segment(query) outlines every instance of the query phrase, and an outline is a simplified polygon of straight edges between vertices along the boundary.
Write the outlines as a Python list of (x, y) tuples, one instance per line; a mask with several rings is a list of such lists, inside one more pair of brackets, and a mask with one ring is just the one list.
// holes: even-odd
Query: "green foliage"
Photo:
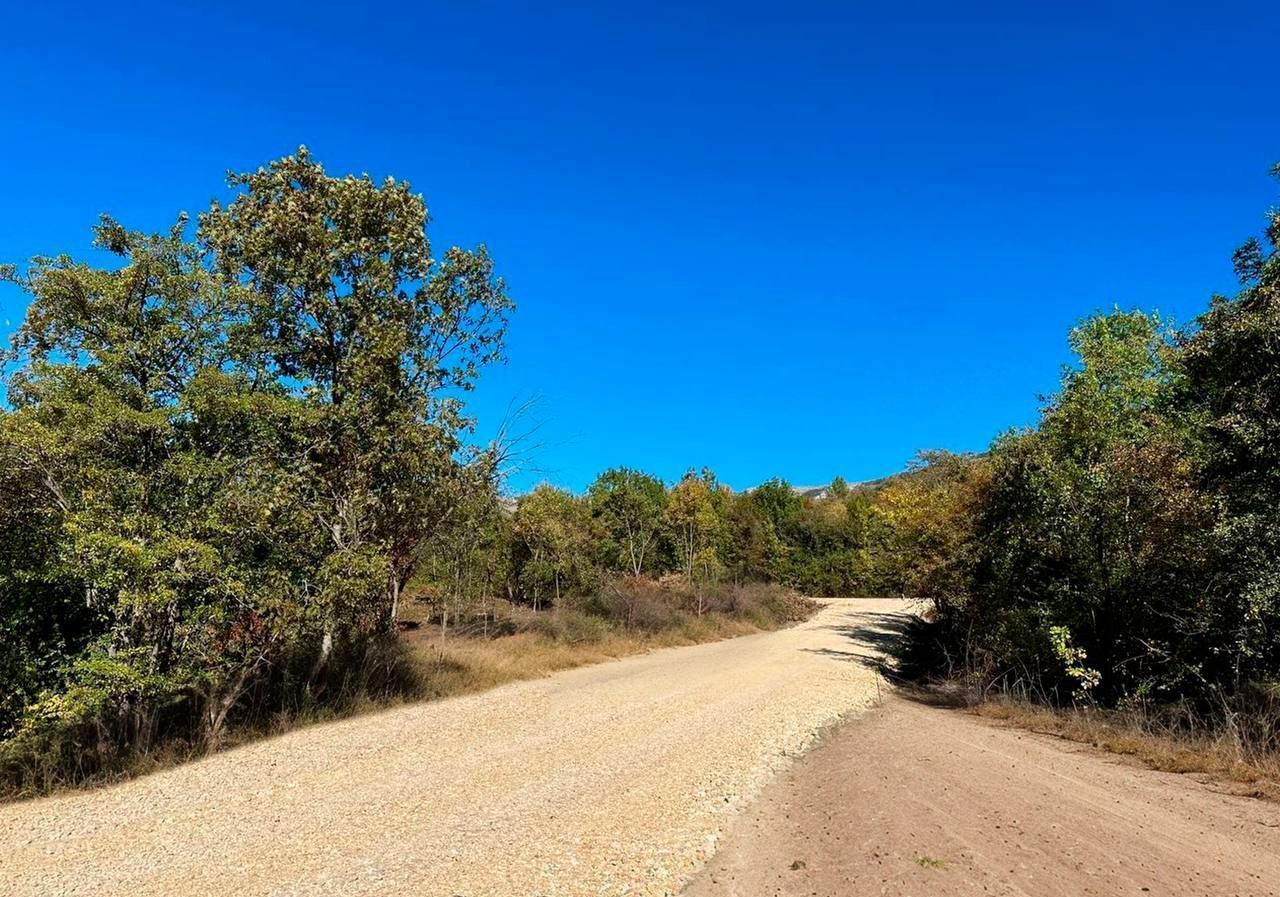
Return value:
[(444, 629), (463, 607), (487, 604), (512, 578), (513, 521), (502, 509), (496, 490), (493, 458), (490, 454), (477, 463), (459, 469), (458, 475), (436, 488), (448, 488), (448, 493), (436, 499), (450, 506), (451, 516), (431, 527), (428, 536), (418, 548), (418, 560), (415, 574), (419, 592), (427, 597), (439, 614)]
[(960, 667), (983, 680), (1058, 701), (1100, 701), (1106, 704), (1188, 701), (1217, 713), (1257, 684), (1280, 680), (1280, 523), (1280, 398), (1280, 267), (1275, 250), (1280, 221), (1272, 212), (1265, 244), (1251, 239), (1235, 256), (1244, 287), (1235, 298), (1215, 297), (1208, 311), (1185, 333), (1172, 332), (1154, 315), (1118, 311), (1089, 318), (1072, 331), (1070, 342), (1080, 363), (1064, 372), (1060, 390), (1047, 402), (1036, 428), (997, 439), (971, 488), (947, 476), (913, 498), (903, 494), (917, 487), (887, 487), (885, 496), (894, 507), (922, 500), (924, 521), (900, 515), (894, 526), (902, 546), (908, 592), (932, 599), (933, 623), (920, 631), (915, 651), (931, 643), (935, 670)]
[(736, 496), (728, 504), (723, 525), (723, 536), (720, 549), (728, 575), (734, 582), (782, 582), (787, 566), (786, 547), (780, 538), (772, 521), (761, 506), (749, 496)]
[(1075, 694), (1077, 698), (1085, 697), (1099, 684), (1101, 676), (1099, 672), (1086, 666), (1087, 652), (1083, 649), (1072, 644), (1069, 630), (1064, 626), (1051, 626), (1048, 631), (1051, 646), (1055, 657), (1063, 666), (1067, 675), (1075, 684)]
[(565, 594), (584, 594), (594, 585), (595, 571), (592, 558), (596, 537), (589, 506), (586, 501), (547, 484), (541, 484), (519, 501), (513, 517), (512, 533), (517, 556), (519, 586), (535, 608), (553, 601), (559, 603)]
[(623, 468), (615, 468), (601, 473), (588, 491), (588, 499), (593, 513), (603, 526), (606, 537), (602, 550), (608, 563), (619, 565), (625, 560), (631, 574), (639, 576), (646, 570), (646, 561), (652, 568), (656, 563), (657, 546), (667, 505), (667, 492), (660, 479), (642, 472)]
[[(1208, 594), (1217, 610), (1215, 625), (1224, 635), (1220, 659), (1235, 681), (1280, 679), (1280, 643), (1275, 634), (1280, 626), (1280, 445), (1280, 315), (1280, 212), (1271, 210), (1264, 243), (1252, 238), (1236, 254), (1235, 263), (1244, 288), (1235, 298), (1216, 297), (1179, 355), (1181, 401), (1203, 428), (1204, 457), (1202, 473), (1203, 486), (1221, 506), (1213, 535), (1222, 556)], [(1280, 165), (1273, 172), (1280, 178)]]
[(680, 568), (687, 580), (691, 582), (698, 578), (707, 581), (715, 578), (722, 566), (716, 551), (716, 544), (721, 537), (722, 523), (722, 511), (728, 498), (727, 491), (718, 485), (713, 474), (705, 470), (700, 475), (691, 470), (672, 488), (666, 505), (665, 520)]
[[(940, 531), (910, 552), (914, 564), (932, 571), (922, 578), (909, 577), (910, 588), (933, 599), (938, 617), (957, 643), (950, 649), (983, 674), (1054, 699), (1092, 697), (1113, 701), (1129, 696), (1180, 693), (1206, 672), (1190, 644), (1205, 621), (1197, 588), (1213, 565), (1204, 533), (1212, 511), (1194, 482), (1194, 445), (1180, 415), (1171, 407), (1170, 336), (1153, 316), (1118, 311), (1084, 321), (1071, 334), (1081, 364), (1064, 372), (1061, 391), (1049, 400), (1035, 431), (1008, 434), (995, 442), (981, 473), (968, 484), (948, 477), (959, 493), (938, 493)], [(1085, 674), (1078, 659), (1086, 657), (1099, 675)], [(1064, 633), (1070, 633), (1071, 649), (1065, 649)]]
[(597, 641), (613, 630), (698, 630), (720, 613), (772, 625), (808, 612), (781, 584), (819, 595), (900, 594), (928, 599), (933, 611), (910, 644), (915, 669), (957, 673), (1061, 702), (1184, 701), (1223, 708), (1280, 678), (1280, 254), (1280, 215), (1235, 254), (1242, 292), (1215, 299), (1193, 328), (1178, 333), (1154, 315), (1116, 310), (1080, 321), (1068, 338), (1076, 357), (1033, 428), (1003, 434), (983, 456), (925, 453), (905, 472), (876, 485), (845, 482), (802, 495), (780, 478), (735, 495), (704, 468), (671, 484), (627, 467), (604, 471), (583, 497), (543, 484), (510, 507), (498, 498), (502, 447), (471, 448), (462, 398), (502, 349), (511, 304), (484, 248), (431, 253), (424, 201), (401, 182), (330, 176), (305, 151), (229, 180), (233, 196), (163, 234), (137, 234), (104, 217), (94, 243), (117, 260), (102, 268), (59, 255), (0, 273), (30, 293), (27, 315), (4, 358), (9, 408), (0, 410), (0, 775), (13, 782), (92, 775), (153, 744), (215, 745), (228, 727), (411, 687), (395, 632), (409, 577), (445, 633), (452, 620), (490, 613), (498, 600), (531, 605), (547, 633), (565, 643)]
[(359, 552), (367, 545), (387, 554), (390, 565), (386, 588), (387, 622), (425, 532), (420, 521), (446, 518), (464, 421), (456, 391), (471, 389), (482, 365), (500, 359), (511, 304), (483, 246), (471, 253), (453, 246), (436, 262), (426, 235), (427, 208), (406, 182), (327, 176), (304, 148), (295, 155), (229, 181), (243, 191), (225, 208), (216, 203), (200, 219), (200, 236), (236, 300), (238, 316), (228, 338), (257, 381), (269, 377), (317, 412), (310, 446), (317, 494), (325, 496), (324, 524), (337, 549)]
[(800, 497), (786, 480), (779, 478), (774, 478), (764, 482), (751, 491), (751, 499), (761, 510), (771, 523), (775, 532), (784, 537), (790, 533), (803, 507), (803, 503)]
[(303, 151), (250, 174), (231, 176), (235, 198), (202, 214), (193, 240), (184, 217), (162, 236), (135, 233), (104, 217), (95, 244), (119, 259), (114, 267), (97, 267), (65, 257), (35, 259), (24, 273), (5, 272), (32, 297), (7, 357), (10, 410), (0, 414), (0, 618), (9, 637), (0, 649), (0, 670), (12, 684), (0, 699), (0, 737), (12, 736), (7, 752), (92, 725), (94, 747), (74, 760), (86, 774), (111, 755), (161, 736), (216, 743), (236, 715), (268, 714), (324, 690), (332, 657), (355, 658), (393, 625), (400, 593), (420, 543), (440, 538), (458, 513), (463, 482), (488, 481), (491, 456), (465, 449), (459, 391), (470, 388), (481, 366), (499, 357), (510, 304), (485, 252), (450, 249), (435, 262), (425, 236), (425, 205), (402, 182), (330, 177)]
[(803, 497), (782, 480), (772, 480), (753, 491), (736, 494), (718, 482), (711, 470), (690, 471), (668, 489), (656, 477), (634, 470), (618, 468), (602, 472), (582, 499), (543, 484), (521, 499), (512, 518), (509, 591), (536, 607), (595, 593), (597, 584), (609, 573), (633, 576), (676, 573), (702, 597), (702, 609), (719, 583), (781, 582), (815, 595), (876, 594), (899, 589), (900, 572), (893, 558), (889, 525), (875, 491), (840, 488), (821, 498)]

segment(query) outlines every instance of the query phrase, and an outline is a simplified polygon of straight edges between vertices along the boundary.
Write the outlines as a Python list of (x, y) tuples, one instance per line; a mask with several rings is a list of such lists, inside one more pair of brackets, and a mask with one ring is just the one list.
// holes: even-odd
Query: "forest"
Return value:
[[(433, 692), (420, 636), (494, 639), (531, 629), (567, 643), (679, 628), (716, 638), (710, 619), (778, 627), (807, 613), (799, 596), (908, 595), (927, 608), (904, 651), (903, 668), (919, 677), (956, 679), (1058, 705), (1186, 705), (1221, 719), (1280, 703), (1280, 421), (1280, 215), (1235, 254), (1239, 294), (1215, 297), (1193, 325), (1175, 329), (1155, 313), (1115, 310), (1085, 318), (1068, 335), (1075, 357), (1034, 427), (1003, 433), (984, 454), (923, 453), (904, 473), (866, 484), (836, 480), (816, 494), (802, 494), (781, 478), (734, 492), (703, 468), (670, 483), (637, 469), (607, 469), (580, 495), (545, 484), (509, 497), (502, 476), (510, 444), (474, 445), (465, 400), (486, 366), (501, 361), (514, 304), (485, 247), (432, 252), (425, 201), (402, 181), (330, 175), (305, 150), (229, 180), (229, 198), (159, 234), (138, 233), (105, 216), (94, 232), (100, 265), (59, 254), (2, 273), (30, 296), (27, 314), (4, 357), (7, 403), (0, 414), (0, 779), (18, 792), (90, 779), (162, 744), (203, 751), (282, 719)], [(1254, 713), (1260, 743), (1277, 738), (1276, 718)]]

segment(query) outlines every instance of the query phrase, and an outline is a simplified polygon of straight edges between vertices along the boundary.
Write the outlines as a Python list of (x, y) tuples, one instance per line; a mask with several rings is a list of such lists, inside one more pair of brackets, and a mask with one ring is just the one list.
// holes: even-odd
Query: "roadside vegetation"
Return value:
[[(1280, 799), (1280, 751), (1272, 749), (1252, 749), (1242, 744), (1234, 727), (1210, 720), (1184, 705), (1105, 708), (1093, 704), (1054, 708), (1040, 703), (1003, 696), (984, 698), (971, 708), (977, 715), (1015, 725), (1021, 728), (1087, 745), (1129, 758), (1150, 768), (1166, 772), (1196, 774), (1221, 783), (1229, 783), (1236, 792), (1253, 797)], [(1250, 719), (1242, 722), (1252, 727), (1277, 726), (1276, 708), (1254, 708)]]
[(637, 469), (610, 468), (579, 495), (545, 483), (514, 499), (503, 492), (511, 444), (473, 445), (464, 399), (486, 366), (501, 360), (512, 302), (484, 247), (431, 251), (424, 200), (401, 181), (329, 176), (305, 150), (229, 180), (230, 197), (162, 234), (137, 233), (106, 217), (96, 230), (94, 263), (56, 255), (1, 274), (30, 294), (28, 312), (4, 358), (6, 404), (0, 418), (0, 793), (23, 794), (109, 777), (296, 725), (395, 701), (454, 694), (659, 645), (688, 643), (784, 625), (813, 611), (799, 596), (899, 594), (923, 600), (928, 613), (904, 643), (901, 672), (983, 698), (1015, 699), (1230, 752), (1239, 768), (1274, 770), (1280, 744), (1280, 309), (1280, 215), (1234, 256), (1243, 287), (1182, 329), (1140, 310), (1093, 315), (1069, 334), (1076, 357), (1033, 428), (1005, 433), (982, 455), (923, 453), (907, 472), (870, 484), (834, 483), (802, 494), (781, 478), (735, 493), (704, 468), (670, 483)]
[(1175, 328), (1155, 314), (1118, 310), (1084, 319), (1069, 335), (1078, 363), (1065, 371), (1058, 392), (1046, 400), (1037, 426), (1001, 435), (982, 457), (930, 457), (908, 478), (915, 508), (906, 517), (904, 590), (927, 601), (928, 621), (916, 629), (903, 654), (904, 673), (958, 683), (978, 699), (998, 697), (1065, 711), (1056, 725), (1062, 733), (1109, 744), (1141, 743), (1157, 765), (1169, 766), (1150, 745), (1162, 740), (1174, 766), (1192, 768), (1186, 752), (1201, 752), (1205, 771), (1230, 766), (1242, 775), (1275, 775), (1280, 747), (1280, 375), (1280, 214), (1272, 211), (1264, 238), (1248, 240), (1233, 257), (1243, 288), (1233, 297), (1217, 296), (1191, 326)]
[(331, 176), (304, 150), (252, 172), (230, 176), (228, 198), (160, 234), (137, 233), (105, 216), (96, 229), (92, 262), (58, 254), (0, 274), (29, 294), (27, 314), (3, 357), (5, 398), (0, 420), (0, 793), (25, 794), (126, 773), (311, 720), (394, 701), (455, 692), (662, 644), (685, 643), (781, 625), (809, 614), (813, 606), (764, 581), (838, 590), (870, 568), (815, 564), (813, 557), (864, 541), (865, 503), (846, 488), (819, 512), (779, 480), (749, 499), (731, 494), (706, 471), (669, 486), (636, 471), (610, 470), (582, 497), (543, 485), (513, 506), (500, 498), (506, 444), (470, 445), (464, 398), (486, 366), (501, 359), (512, 302), (484, 247), (431, 251), (425, 202), (402, 181)]
[(698, 590), (686, 588), (678, 577), (664, 582), (627, 577), (608, 580), (592, 597), (537, 612), (526, 606), (501, 602), (478, 619), (474, 617), (447, 636), (440, 624), (410, 622), (402, 640), (411, 647), (424, 678), (419, 696), (440, 697), (467, 692), (663, 647), (682, 646), (776, 629), (808, 618), (819, 605), (782, 586), (766, 584), (724, 585)]

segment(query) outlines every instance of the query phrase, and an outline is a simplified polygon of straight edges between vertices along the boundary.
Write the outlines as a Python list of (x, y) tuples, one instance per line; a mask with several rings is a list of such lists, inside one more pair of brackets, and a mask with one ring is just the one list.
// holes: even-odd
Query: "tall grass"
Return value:
[(541, 612), (499, 601), (486, 607), (483, 615), (452, 627), (446, 636), (428, 620), (406, 638), (421, 659), (426, 695), (438, 697), (481, 690), (515, 680), (533, 678), (566, 669), (631, 655), (662, 647), (689, 645), (774, 629), (809, 617), (820, 605), (777, 585), (752, 584), (703, 590), (701, 597), (675, 577), (658, 582), (642, 578), (629, 578), (606, 582), (593, 594)]
[(268, 674), (236, 705), (233, 723), (215, 745), (208, 742), (194, 700), (180, 692), (152, 705), (144, 702), (85, 704), (86, 711), (73, 718), (30, 727), (0, 744), (0, 800), (33, 796), (68, 787), (109, 782), (168, 766), (310, 722), (335, 718), (419, 696), (426, 691), (426, 672), (418, 656), (398, 637), (384, 636), (338, 650), (322, 670), (315, 671), (313, 658), (296, 658)]

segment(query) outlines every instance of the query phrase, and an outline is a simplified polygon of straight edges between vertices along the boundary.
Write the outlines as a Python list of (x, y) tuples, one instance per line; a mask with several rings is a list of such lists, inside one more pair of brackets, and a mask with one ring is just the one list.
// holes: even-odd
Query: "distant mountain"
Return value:
[[(828, 498), (831, 494), (831, 484), (817, 486), (805, 486), (797, 485), (792, 487), (793, 492), (803, 497), (818, 500)], [(885, 477), (871, 480), (847, 483), (847, 488), (851, 491), (873, 490), (884, 484), (889, 478)]]

